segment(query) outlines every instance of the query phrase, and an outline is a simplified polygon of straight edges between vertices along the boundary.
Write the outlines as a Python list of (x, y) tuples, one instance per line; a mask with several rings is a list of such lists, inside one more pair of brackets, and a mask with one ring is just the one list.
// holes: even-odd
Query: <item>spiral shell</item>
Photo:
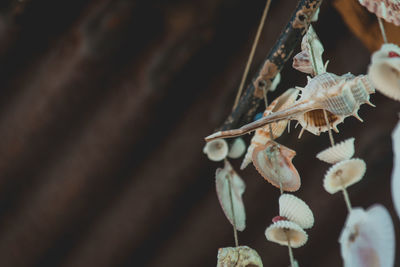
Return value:
[(393, 161), (392, 179), (391, 186), (392, 195), (394, 206), (396, 210), (399, 217), (400, 219), (400, 196), (399, 192), (400, 184), (400, 121), (399, 121), (392, 134), (393, 154), (394, 154)]
[(341, 247), (341, 254), (344, 261), (344, 266), (360, 267), (387, 266), (394, 266), (395, 252), (395, 234), (393, 224), (389, 213), (383, 205), (374, 205), (365, 211), (361, 208), (353, 208), (347, 217), (345, 225), (341, 233), (339, 240)]
[(235, 159), (236, 159), (242, 156), (246, 149), (246, 145), (243, 139), (239, 137), (235, 139), (229, 148), (228, 158), (229, 157)]
[(319, 160), (332, 164), (334, 164), (341, 161), (349, 159), (353, 156), (355, 151), (354, 146), (354, 138), (350, 138), (346, 140), (336, 144), (318, 153), (316, 156)]
[(296, 191), (300, 188), (301, 182), (300, 177), (296, 169), (292, 163), (292, 160), (296, 153), (295, 151), (273, 141), (268, 141), (266, 145), (256, 147), (253, 152), (252, 159), (253, 163), (257, 170), (264, 178), (266, 180), (279, 189), (282, 185), (282, 190), (291, 192)]
[(252, 266), (257, 267), (262, 267), (263, 265), (260, 257), (258, 253), (254, 250), (247, 246), (241, 246), (237, 247), (227, 247), (218, 249), (217, 263), (217, 267), (231, 267), (235, 266), (240, 267)]
[(226, 141), (222, 139), (218, 139), (220, 140), (214, 140), (210, 142), (207, 142), (203, 149), (203, 153), (205, 153), (210, 160), (215, 161), (220, 161), (224, 159), (228, 154), (229, 149), (228, 145)]
[(291, 247), (296, 248), (303, 246), (307, 242), (308, 238), (307, 234), (300, 226), (295, 223), (290, 221), (281, 220), (276, 222), (275, 222), (268, 227), (265, 232), (266, 239), (270, 241), (277, 243), (281, 245), (288, 246), (289, 240)]
[(372, 82), (375, 86), (378, 91), (387, 96), (395, 100), (400, 101), (400, 49), (397, 45), (391, 44), (383, 44), (381, 48), (377, 51), (373, 53), (370, 65), (368, 71), (368, 75)]
[(335, 164), (329, 169), (325, 175), (324, 182), (323, 180), (323, 185), (326, 191), (333, 194), (361, 180), (365, 173), (366, 169), (366, 165), (364, 161), (360, 159), (348, 159), (350, 160), (345, 160)]
[(290, 221), (294, 222), (302, 228), (307, 229), (312, 227), (314, 223), (314, 217), (312, 212), (308, 205), (304, 201), (293, 195), (289, 194), (282, 194), (279, 199), (279, 215), (286, 218)]
[[(240, 168), (242, 171), (251, 162), (251, 158), (255, 147), (265, 145), (268, 141), (281, 136), (286, 128), (288, 121), (283, 119), (282, 121), (270, 124), (271, 130), (268, 124), (267, 126), (256, 130), (255, 134), (251, 140), (251, 144), (249, 146)], [(286, 108), (294, 103), (299, 93), (299, 90), (292, 88), (286, 91), (272, 102), (266, 109), (263, 114), (263, 118), (264, 117), (272, 113)], [(273, 139), (270, 134), (272, 131)]]
[(370, 12), (374, 13), (377, 16), (384, 19), (388, 22), (395, 24), (396, 26), (400, 26), (400, 2), (397, 0), (359, 0), (360, 4), (367, 8)]

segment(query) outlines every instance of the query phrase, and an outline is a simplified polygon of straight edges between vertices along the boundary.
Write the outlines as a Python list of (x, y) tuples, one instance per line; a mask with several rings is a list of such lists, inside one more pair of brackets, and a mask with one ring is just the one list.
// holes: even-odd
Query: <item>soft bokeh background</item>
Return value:
[[(62, 1), (4, 0), (0, 2), (0, 266), (69, 266), (80, 267), (97, 266), (215, 266), (218, 247), (233, 246), (232, 228), (225, 218), (215, 195), (214, 173), (223, 164), (210, 162), (202, 152), (203, 138), (219, 126), (230, 111), (264, 4), (264, 0), (131, 1), (123, 0)], [(342, 194), (330, 195), (322, 189), (322, 178), (329, 165), (317, 160), (314, 155), (329, 145), (328, 136), (324, 134), (318, 137), (306, 132), (301, 139), (297, 139), (299, 128), (277, 140), (298, 152), (294, 162), (302, 178), (302, 188), (295, 194), (306, 201), (314, 211), (316, 223), (310, 231), (307, 245), (293, 251), (301, 266), (341, 266), (340, 247), (337, 241), (347, 213)], [(362, 106), (360, 113), (365, 122), (361, 123), (353, 118), (346, 119), (335, 139), (356, 138), (356, 155), (367, 162), (368, 168), (364, 180), (348, 189), (353, 205), (366, 208), (375, 203), (385, 204), (392, 216), (399, 245), (400, 221), (394, 212), (390, 192), (390, 176), (392, 167), (391, 132), (397, 120), (400, 104), (377, 93), (371, 97), (377, 107)], [(287, 248), (265, 241), (264, 231), (278, 211), (279, 191), (263, 180), (250, 165), (241, 175), (247, 184), (244, 200), (247, 210), (247, 228), (239, 237), (239, 241), (257, 250), (266, 266), (289, 266)], [(335, 73), (365, 74), (371, 53), (349, 29), (330, 1), (325, 1), (315, 27), (325, 47), (324, 60), (330, 59), (328, 70)], [(251, 71), (255, 72), (284, 27), (296, 5), (294, 0), (273, 1)], [(306, 76), (292, 69), (288, 63), (282, 74), (282, 83), (271, 99), (289, 87), (306, 85)], [(238, 169), (241, 160), (233, 160), (234, 167)], [(400, 266), (400, 256), (398, 252), (396, 266)]]

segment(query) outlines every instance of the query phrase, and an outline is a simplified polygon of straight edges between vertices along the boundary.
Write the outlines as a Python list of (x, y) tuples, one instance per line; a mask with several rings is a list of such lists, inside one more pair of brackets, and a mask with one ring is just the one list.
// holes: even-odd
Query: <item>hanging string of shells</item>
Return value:
[[(305, 87), (290, 88), (269, 104), (264, 91), (266, 109), (260, 118), (237, 129), (217, 132), (206, 137), (207, 143), (203, 150), (211, 161), (224, 161), (224, 167), (216, 170), (216, 189), (218, 198), (225, 215), (233, 227), (235, 247), (219, 248), (217, 266), (263, 266), (260, 257), (256, 251), (246, 246), (239, 246), (237, 231), (243, 231), (246, 226), (246, 216), (242, 196), (245, 190), (245, 184), (229, 162), (227, 157), (238, 159), (245, 153), (240, 169), (244, 169), (252, 162), (259, 174), (268, 182), (280, 190), (279, 205), (279, 213), (265, 231), (266, 240), (288, 247), (290, 267), (299, 266), (293, 255), (293, 249), (303, 246), (309, 240), (305, 230), (314, 226), (314, 217), (310, 208), (303, 200), (287, 192), (296, 192), (301, 186), (300, 176), (292, 161), (297, 152), (276, 141), (284, 132), (291, 120), (296, 120), (301, 127), (299, 138), (307, 131), (318, 136), (324, 132), (328, 132), (330, 146), (316, 155), (317, 159), (332, 165), (327, 171), (323, 180), (323, 188), (330, 194), (342, 191), (348, 212), (348, 216), (339, 238), (344, 266), (351, 267), (371, 266), (390, 267), (394, 265), (395, 251), (394, 226), (389, 213), (383, 205), (375, 204), (365, 210), (360, 207), (352, 207), (347, 188), (362, 180), (368, 167), (363, 159), (353, 158), (355, 151), (355, 138), (351, 138), (335, 144), (333, 132), (338, 133), (338, 125), (351, 116), (363, 121), (357, 113), (361, 105), (366, 104), (375, 107), (370, 101), (370, 95), (375, 93), (375, 88), (381, 93), (400, 102), (400, 47), (394, 44), (388, 43), (381, 18), (396, 25), (400, 26), (400, 2), (393, 0), (359, 0), (360, 3), (377, 16), (380, 26), (384, 43), (380, 49), (372, 54), (371, 61), (366, 75), (354, 75), (350, 73), (339, 75), (327, 71), (328, 61), (324, 63), (322, 59), (324, 48), (311, 25), (301, 42), (301, 52), (293, 57), (293, 68), (307, 74), (307, 83)], [(394, 166), (392, 176), (392, 192), (394, 204), (400, 219), (400, 194), (394, 188), (400, 188), (400, 120), (393, 134)], [(229, 145), (224, 138), (236, 137), (256, 131), (246, 152), (246, 143), (239, 137)], [(274, 82), (271, 90), (275, 89), (280, 79), (280, 75)]]

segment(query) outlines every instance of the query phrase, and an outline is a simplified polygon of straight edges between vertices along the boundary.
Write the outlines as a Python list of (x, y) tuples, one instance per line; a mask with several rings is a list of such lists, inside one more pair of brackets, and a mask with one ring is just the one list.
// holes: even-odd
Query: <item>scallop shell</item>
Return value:
[(400, 2), (397, 0), (359, 0), (360, 4), (367, 8), (370, 12), (374, 13), (377, 16), (384, 19), (388, 22), (395, 24), (396, 26), (400, 26)]
[(351, 159), (342, 161), (334, 165), (329, 169), (325, 175), (324, 182), (323, 180), (323, 185), (326, 191), (333, 194), (361, 180), (364, 175), (366, 170), (366, 164), (362, 159), (358, 159), (354, 158), (356, 159)]
[(308, 205), (304, 201), (293, 195), (289, 194), (282, 194), (279, 199), (279, 215), (286, 218), (290, 221), (294, 222), (304, 229), (307, 229), (312, 227), (314, 223), (314, 217), (312, 212)]
[(342, 230), (339, 240), (341, 247), (341, 254), (344, 261), (344, 266), (359, 267), (371, 267), (375, 266), (386, 267), (384, 266), (390, 267), (394, 266), (395, 252), (395, 234), (393, 224), (389, 213), (383, 205), (374, 205), (365, 211), (361, 208), (354, 208), (349, 214), (346, 220), (345, 226)]
[(399, 121), (392, 134), (393, 154), (394, 154), (393, 161), (392, 180), (391, 187), (392, 195), (394, 206), (396, 210), (399, 217), (400, 219), (400, 191), (399, 193), (400, 185), (400, 121)]
[(227, 247), (218, 249), (217, 263), (217, 267), (231, 267), (235, 266), (240, 267), (252, 266), (257, 267), (262, 267), (263, 265), (260, 257), (258, 253), (254, 250), (247, 246), (241, 246), (237, 247)]
[(228, 145), (226, 141), (222, 139), (218, 139), (220, 140), (214, 140), (210, 142), (207, 142), (203, 149), (203, 151), (211, 161), (220, 161), (224, 159), (228, 154), (228, 149), (229, 151)]
[(241, 157), (246, 150), (246, 145), (243, 139), (239, 137), (234, 140), (229, 149), (228, 157), (235, 159)]
[(316, 156), (319, 160), (332, 164), (334, 164), (341, 161), (349, 159), (353, 156), (355, 151), (354, 146), (354, 144), (355, 138), (350, 138), (346, 140), (336, 144), (318, 153)]
[[(256, 146), (260, 146), (265, 145), (268, 141), (273, 139), (270, 134), (270, 129), (271, 130), (274, 138), (278, 138), (285, 131), (288, 121), (283, 119), (282, 121), (275, 123), (271, 123), (271, 129), (268, 125), (262, 128), (256, 130), (255, 134), (251, 140), (251, 144), (249, 146), (240, 168), (242, 170), (247, 167), (251, 160), (252, 154)], [(272, 102), (266, 109), (263, 114), (264, 117), (272, 113), (286, 108), (294, 103), (299, 93), (299, 90), (292, 88), (286, 91)]]
[(295, 223), (290, 221), (281, 220), (272, 224), (266, 229), (265, 234), (267, 240), (277, 243), (281, 245), (288, 246), (288, 241), (290, 241), (291, 247), (296, 248), (303, 246), (307, 242), (308, 238), (307, 234), (300, 226)]
[(368, 70), (368, 74), (371, 81), (375, 86), (378, 91), (390, 98), (400, 101), (400, 49), (397, 45), (391, 44), (383, 44), (380, 50), (374, 52), (372, 56), (371, 63)]
[[(242, 195), (245, 190), (245, 183), (237, 174), (233, 169), (231, 165), (228, 161), (225, 161), (225, 165), (223, 169), (219, 168), (216, 171), (216, 190), (219, 201), (222, 208), (227, 218), (233, 226), (235, 221), (237, 230), (242, 231), (245, 229), (246, 225), (245, 223), (246, 217), (244, 205), (242, 199)], [(232, 199), (233, 209), (231, 203), (230, 195), (232, 195)], [(229, 189), (229, 185), (231, 189), (231, 193)]]
[(372, 105), (369, 101), (369, 95), (374, 92), (374, 88), (370, 82), (368, 77), (364, 75), (360, 75), (356, 77), (350, 74), (339, 76), (328, 72), (319, 75), (309, 80), (305, 88), (302, 89), (301, 97), (290, 107), (286, 109), (278, 111), (251, 123), (243, 126), (239, 129), (217, 132), (205, 138), (207, 142), (214, 139), (239, 136), (276, 121), (282, 120), (293, 119), (298, 120), (302, 127), (312, 133), (317, 135), (328, 130), (324, 117), (323, 109), (326, 111), (330, 128), (332, 128), (337, 131), (337, 125), (342, 122), (347, 116), (354, 116), (360, 120), (357, 113), (361, 104), (366, 103)]
[(254, 149), (252, 157), (253, 163), (259, 173), (269, 182), (273, 185), (279, 188), (281, 183), (283, 191), (296, 191), (300, 188), (301, 182), (300, 177), (296, 169), (292, 163), (292, 160), (296, 153), (295, 151), (273, 141), (268, 141), (266, 145), (262, 146), (259, 146)]

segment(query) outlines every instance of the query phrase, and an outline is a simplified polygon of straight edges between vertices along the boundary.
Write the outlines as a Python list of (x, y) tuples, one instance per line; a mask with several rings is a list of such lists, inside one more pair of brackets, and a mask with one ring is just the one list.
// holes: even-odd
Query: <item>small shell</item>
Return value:
[(329, 169), (325, 175), (324, 182), (323, 180), (323, 185), (326, 191), (333, 194), (361, 180), (365, 173), (366, 169), (366, 165), (364, 161), (360, 159), (348, 159), (350, 160), (345, 160), (335, 164)]
[[(400, 49), (397, 45), (391, 44), (383, 44), (380, 50), (373, 53), (371, 63), (368, 70), (368, 74), (372, 82), (375, 86), (378, 91), (387, 96), (395, 100), (400, 101)], [(399, 6), (400, 9), (400, 3)]]
[(291, 247), (296, 248), (303, 246), (307, 242), (308, 238), (307, 234), (300, 226), (293, 222), (281, 220), (272, 224), (266, 229), (265, 234), (267, 240), (277, 243), (281, 245), (288, 246), (288, 241), (290, 241)]
[(235, 159), (236, 159), (242, 156), (246, 149), (246, 145), (243, 139), (239, 137), (234, 140), (229, 149), (228, 157)]
[[(282, 135), (286, 128), (288, 121), (283, 119), (282, 121), (268, 125), (267, 126), (256, 130), (255, 134), (251, 140), (251, 144), (249, 146), (240, 168), (242, 171), (251, 162), (251, 158), (255, 147), (264, 145), (270, 140), (272, 140), (270, 133), (271, 131), (275, 139)], [(272, 102), (263, 113), (264, 117), (274, 112), (284, 109), (288, 107), (294, 103), (299, 93), (299, 90), (292, 88), (286, 91)]]
[(365, 211), (361, 208), (353, 208), (347, 217), (345, 225), (340, 235), (339, 242), (341, 245), (341, 254), (344, 261), (344, 266), (359, 267), (372, 267), (376, 266), (385, 267), (385, 266), (390, 267), (394, 266), (395, 250), (395, 234), (393, 224), (389, 213), (383, 205), (374, 205)]
[(300, 188), (301, 182), (300, 177), (296, 169), (292, 163), (292, 160), (296, 153), (295, 151), (273, 141), (268, 141), (266, 145), (262, 146), (259, 146), (254, 149), (252, 157), (253, 163), (259, 173), (269, 182), (273, 185), (279, 188), (281, 183), (283, 191), (296, 191)]
[(311, 22), (315, 22), (318, 21), (318, 17), (320, 12), (320, 8), (318, 8), (311, 19)]
[(220, 161), (224, 159), (228, 154), (228, 149), (229, 151), (228, 145), (226, 141), (222, 139), (218, 139), (220, 140), (214, 140), (210, 142), (207, 142), (203, 149), (203, 151), (211, 161)]
[(346, 140), (336, 144), (332, 147), (330, 147), (318, 153), (316, 156), (319, 160), (332, 164), (334, 164), (341, 161), (349, 159), (353, 156), (355, 151), (354, 148), (354, 138), (350, 138)]
[[(221, 206), (226, 216), (233, 226), (235, 221), (237, 230), (242, 231), (245, 229), (246, 225), (245, 223), (246, 217), (244, 205), (242, 199), (242, 195), (245, 190), (245, 183), (237, 174), (233, 169), (229, 162), (225, 160), (225, 165), (223, 169), (219, 168), (216, 171), (216, 189), (218, 198)], [(234, 212), (234, 217), (233, 215), (231, 202), (230, 195), (232, 195), (232, 199)]]
[(271, 92), (275, 91), (281, 80), (281, 75), (279, 72), (272, 81), (271, 86), (269, 90)]
[(314, 223), (314, 217), (312, 212), (308, 205), (302, 200), (293, 195), (289, 194), (282, 194), (279, 199), (279, 215), (286, 218), (290, 221), (294, 222), (304, 229), (307, 229), (312, 227)]
[(360, 4), (367, 8), (370, 12), (375, 14), (377, 16), (384, 19), (388, 22), (395, 24), (396, 26), (400, 26), (400, 2), (397, 0), (359, 0)]
[(233, 266), (242, 267), (250, 266), (259, 267), (263, 266), (261, 259), (259, 255), (256, 251), (252, 249), (247, 246), (241, 246), (237, 247), (227, 247), (218, 249), (217, 263), (217, 267), (235, 267)]
[(391, 187), (392, 195), (394, 206), (396, 210), (399, 217), (400, 219), (400, 195), (399, 191), (400, 187), (400, 121), (399, 121), (392, 134), (392, 138), (393, 152), (394, 155), (393, 159), (393, 163), (392, 178)]

